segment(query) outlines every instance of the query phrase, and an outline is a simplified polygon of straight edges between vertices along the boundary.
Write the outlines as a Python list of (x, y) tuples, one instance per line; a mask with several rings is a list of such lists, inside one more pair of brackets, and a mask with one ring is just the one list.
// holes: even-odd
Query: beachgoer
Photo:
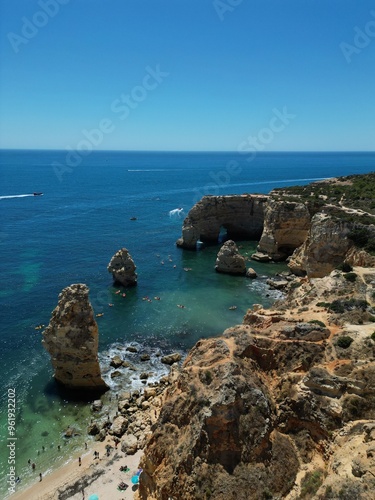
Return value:
[(85, 443), (85, 448), (87, 451), (88, 446), (86, 442)]
[(40, 483), (42, 480), (42, 473), (39, 473)]
[(35, 463), (32, 463), (32, 470), (35, 470), (36, 466)]
[(59, 444), (57, 448), (58, 448), (58, 450), (59, 452), (61, 448)]
[(45, 446), (42, 446), (42, 450), (44, 453), (45, 449)]
[(28, 463), (30, 466), (31, 462), (31, 459), (28, 459)]
[(78, 458), (79, 466), (83, 465), (81, 463), (81, 457)]

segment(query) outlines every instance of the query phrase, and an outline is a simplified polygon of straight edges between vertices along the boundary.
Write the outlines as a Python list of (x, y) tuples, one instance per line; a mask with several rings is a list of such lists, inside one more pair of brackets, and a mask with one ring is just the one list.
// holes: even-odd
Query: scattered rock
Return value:
[(142, 380), (147, 380), (149, 376), (150, 375), (146, 372), (142, 372), (139, 377)]
[(127, 419), (126, 419), (122, 416), (117, 416), (113, 421), (111, 429), (111, 433), (116, 436), (120, 437), (123, 435), (126, 430), (127, 426)]
[(115, 368), (119, 368), (118, 367), (122, 366), (123, 362), (123, 360), (119, 357), (121, 356), (116, 355), (111, 359), (110, 363), (110, 367), (111, 366)]
[(169, 355), (164, 356), (161, 358), (161, 362), (164, 364), (171, 365), (181, 360), (182, 355), (178, 353), (174, 353)]
[(122, 375), (122, 372), (118, 370), (116, 370), (112, 372), (111, 373), (110, 375), (112, 379), (115, 378), (116, 378)]
[(101, 410), (103, 406), (103, 402), (100, 400), (96, 400), (92, 403), (92, 407), (91, 405), (93, 411), (99, 411)]
[(126, 454), (131, 455), (135, 454), (138, 448), (138, 441), (137, 437), (133, 434), (128, 434), (122, 439), (121, 444), (121, 451)]
[(87, 431), (89, 435), (94, 435), (92, 436), (98, 435), (101, 429), (100, 430), (98, 423), (96, 422), (92, 422), (88, 427)]
[(257, 274), (255, 270), (252, 268), (248, 268), (246, 272), (246, 277), (251, 278), (249, 279), (253, 279), (257, 278)]
[(251, 255), (251, 259), (256, 261), (263, 262), (269, 262), (271, 259), (268, 254), (263, 253), (259, 252), (256, 252)]
[(132, 346), (127, 346), (126, 349), (126, 351), (133, 353), (137, 353), (138, 351), (138, 349), (136, 347)]
[(143, 353), (140, 357), (140, 360), (143, 362), (150, 360), (150, 355), (146, 353), (144, 355)]

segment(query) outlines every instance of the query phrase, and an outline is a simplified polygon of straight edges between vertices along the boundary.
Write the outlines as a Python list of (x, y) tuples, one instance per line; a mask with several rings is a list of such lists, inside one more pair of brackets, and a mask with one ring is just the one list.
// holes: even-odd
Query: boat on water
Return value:
[(36, 196), (41, 196), (44, 194), (41, 192), (34, 192), (33, 195)]

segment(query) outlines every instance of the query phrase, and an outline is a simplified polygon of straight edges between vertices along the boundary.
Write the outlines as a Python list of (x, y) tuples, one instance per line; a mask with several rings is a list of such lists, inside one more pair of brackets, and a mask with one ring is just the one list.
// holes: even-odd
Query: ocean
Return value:
[[(21, 484), (34, 480), (34, 475), (61, 464), (82, 447), (91, 413), (88, 402), (66, 401), (53, 382), (49, 357), (42, 347), (40, 325), (47, 325), (62, 289), (73, 283), (86, 283), (90, 289), (90, 299), (96, 314), (103, 313), (97, 320), (100, 334), (99, 355), (104, 368), (115, 352), (125, 356), (124, 347), (131, 344), (152, 357), (143, 367), (156, 378), (167, 371), (159, 360), (161, 354), (177, 351), (184, 353), (199, 339), (220, 334), (224, 329), (241, 322), (246, 310), (254, 303), (269, 305), (281, 295), (268, 289), (266, 277), (285, 269), (285, 264), (250, 263), (260, 277), (255, 280), (216, 274), (214, 264), (219, 245), (195, 252), (178, 249), (174, 243), (180, 235), (183, 218), (169, 212), (182, 207), (184, 215), (205, 194), (266, 193), (276, 187), (306, 183), (322, 178), (374, 171), (375, 153), (259, 153), (251, 159), (237, 153), (143, 152), (93, 152), (77, 161), (67, 157), (67, 151), (3, 150), (0, 154), (0, 267), (1, 275), (0, 298), (0, 386), (1, 419), (0, 426), (0, 475), (4, 478), (9, 471), (8, 424), (8, 389), (16, 389), (15, 454), (16, 474), (21, 477)], [(126, 291), (126, 298), (117, 293), (106, 267), (114, 253), (122, 247), (128, 248), (137, 266), (138, 286)], [(125, 371), (122, 377), (112, 380), (106, 367), (103, 374), (114, 390), (142, 387), (138, 372)], [(242, 254), (249, 255), (256, 249), (256, 242), (240, 242)], [(69, 439), (64, 437), (64, 430), (73, 425), (81, 435)], [(125, 353), (128, 360), (140, 367), (138, 354)], [(3, 480), (0, 489), (0, 497), (5, 497), (7, 486)], [(31, 471), (28, 459), (37, 464), (36, 473)], [(33, 196), (33, 192), (42, 192), (44, 196)]]

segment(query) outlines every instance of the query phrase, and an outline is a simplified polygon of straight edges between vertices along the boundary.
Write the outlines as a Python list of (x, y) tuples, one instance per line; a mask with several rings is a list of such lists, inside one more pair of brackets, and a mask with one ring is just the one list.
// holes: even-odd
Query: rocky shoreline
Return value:
[[(221, 227), (226, 228), (228, 237), (256, 235), (259, 239), (258, 252), (252, 256), (256, 260), (288, 260), (290, 270), (267, 281), (269, 286), (287, 294), (269, 310), (256, 303), (249, 309), (241, 324), (226, 330), (221, 337), (201, 340), (192, 348), (181, 366), (181, 353), (173, 353), (162, 360), (170, 369), (169, 375), (150, 382), (147, 370), (139, 375), (143, 389), (108, 393), (92, 404), (92, 419), (88, 432), (96, 441), (109, 442), (127, 456), (143, 450), (139, 488), (135, 494), (139, 500), (181, 499), (213, 499), (217, 500), (280, 499), (294, 500), (308, 498), (351, 500), (372, 499), (375, 485), (375, 258), (372, 251), (375, 215), (355, 207), (340, 190), (340, 201), (335, 203), (328, 189), (338, 190), (334, 181), (307, 186), (304, 196), (285, 191), (263, 196), (254, 195), (205, 197), (190, 211), (184, 222), (181, 239), (177, 243), (180, 247), (193, 250), (199, 240), (206, 243), (217, 242)], [(246, 275), (245, 261), (233, 241), (228, 241), (219, 252), (215, 271)], [(131, 366), (120, 354), (110, 359), (110, 377), (114, 379)], [(356, 182), (338, 179), (339, 186)]]

